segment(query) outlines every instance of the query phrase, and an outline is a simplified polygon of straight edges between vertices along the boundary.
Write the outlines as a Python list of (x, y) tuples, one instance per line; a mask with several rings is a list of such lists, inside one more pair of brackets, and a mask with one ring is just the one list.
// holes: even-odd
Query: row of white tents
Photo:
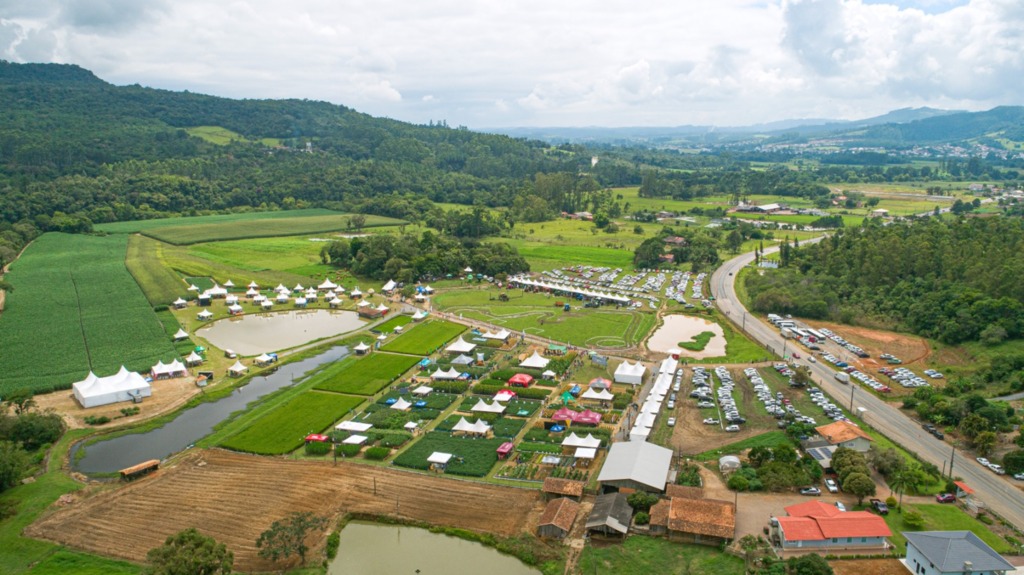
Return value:
[(659, 372), (650, 392), (644, 402), (629, 434), (630, 441), (646, 441), (654, 426), (655, 419), (661, 410), (662, 403), (670, 391), (674, 375), (679, 361), (670, 356), (663, 361), (659, 368)]

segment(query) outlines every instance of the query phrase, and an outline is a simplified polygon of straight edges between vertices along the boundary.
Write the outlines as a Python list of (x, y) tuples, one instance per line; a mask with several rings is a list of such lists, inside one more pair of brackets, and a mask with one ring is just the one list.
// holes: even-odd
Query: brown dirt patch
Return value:
[[(254, 541), (271, 523), (294, 511), (307, 511), (337, 517), (346, 512), (386, 515), (500, 535), (514, 535), (533, 525), (543, 510), (538, 491), (512, 488), (357, 464), (289, 460), (245, 455), (216, 449), (197, 452), (143, 480), (112, 490), (104, 491), (52, 511), (25, 530), (29, 536), (52, 541), (97, 554), (142, 562), (148, 550), (161, 544), (168, 535), (192, 526), (226, 544), (234, 552), (237, 571), (270, 571), (288, 565), (275, 565), (258, 557)], [(311, 557), (321, 549), (325, 538), (319, 533)]]
[[(85, 409), (76, 401), (70, 389), (34, 396), (40, 409), (53, 409), (62, 416), (70, 429), (91, 427), (83, 421), (86, 416), (106, 416), (115, 421), (101, 428), (137, 423), (169, 412), (182, 406), (193, 396), (204, 392), (194, 384), (194, 377), (157, 380), (152, 382), (152, 396), (144, 399), (142, 403), (121, 402), (104, 406)], [(140, 407), (139, 414), (124, 418), (119, 410), (132, 407)], [(221, 386), (233, 383), (222, 377), (216, 384)], [(213, 384), (206, 389), (214, 389)]]
[(861, 575), (865, 574), (878, 575), (905, 575), (908, 571), (906, 567), (897, 559), (858, 559), (854, 560), (834, 560), (829, 562), (832, 567), (835, 575)]

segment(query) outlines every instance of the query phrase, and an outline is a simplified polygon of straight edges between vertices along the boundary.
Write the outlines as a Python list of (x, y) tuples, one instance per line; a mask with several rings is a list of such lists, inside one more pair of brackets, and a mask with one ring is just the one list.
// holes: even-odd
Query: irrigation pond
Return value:
[(254, 355), (287, 349), (312, 341), (358, 330), (366, 324), (356, 312), (333, 310), (317, 309), (313, 310), (296, 310), (263, 314), (250, 314), (218, 320), (197, 330), (196, 335), (205, 339), (214, 346), (221, 349), (230, 349), (242, 355)]

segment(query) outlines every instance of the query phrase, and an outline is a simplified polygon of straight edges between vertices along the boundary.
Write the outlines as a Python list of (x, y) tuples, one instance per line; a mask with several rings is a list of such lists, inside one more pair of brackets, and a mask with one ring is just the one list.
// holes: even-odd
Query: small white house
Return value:
[(917, 575), (961, 575), (967, 573), (974, 575), (1005, 575), (1008, 571), (1012, 572), (1016, 568), (970, 531), (933, 531), (929, 532), (902, 532), (907, 539), (906, 568)]

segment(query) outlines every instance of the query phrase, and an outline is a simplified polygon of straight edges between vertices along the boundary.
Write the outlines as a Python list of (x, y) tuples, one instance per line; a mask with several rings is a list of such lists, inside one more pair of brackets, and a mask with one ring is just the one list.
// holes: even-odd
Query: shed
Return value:
[(628, 531), (632, 518), (632, 510), (627, 501), (627, 496), (623, 493), (607, 493), (597, 497), (586, 523), (586, 529), (588, 533), (609, 536), (616, 536), (624, 538)]
[(544, 481), (542, 490), (547, 496), (554, 495), (571, 498), (578, 501), (582, 498), (585, 486), (584, 482), (552, 477), (547, 477)]
[(604, 490), (626, 488), (657, 493), (663, 492), (669, 476), (673, 451), (644, 441), (618, 442), (612, 445), (598, 478)]
[(571, 531), (580, 507), (579, 503), (567, 498), (558, 498), (550, 501), (538, 521), (537, 533), (539, 537), (545, 537), (561, 539), (567, 536)]
[(733, 502), (708, 499), (695, 499), (680, 497), (672, 497), (669, 509), (667, 527), (670, 538), (684, 540), (688, 542), (710, 545), (720, 545), (734, 538), (736, 518), (736, 508)]

